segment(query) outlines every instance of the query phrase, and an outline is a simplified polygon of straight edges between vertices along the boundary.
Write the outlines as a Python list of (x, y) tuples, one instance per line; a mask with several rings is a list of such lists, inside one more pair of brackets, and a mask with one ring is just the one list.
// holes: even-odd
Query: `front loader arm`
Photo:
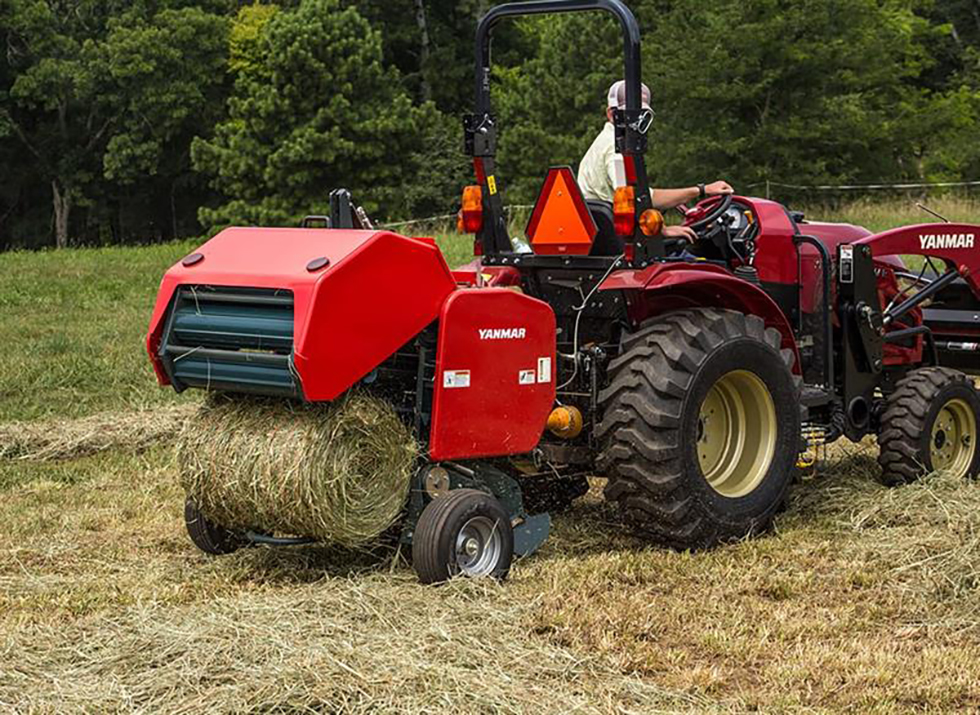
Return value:
[[(939, 364), (936, 342), (929, 325), (908, 325), (901, 320), (962, 277), (975, 297), (980, 301), (980, 252), (976, 244), (980, 227), (966, 224), (925, 224), (897, 228), (861, 239), (849, 245), (839, 245), (837, 259), (838, 317), (844, 330), (844, 391), (848, 401), (857, 398), (867, 401), (876, 383), (874, 377), (884, 369), (882, 354), (885, 344), (916, 347), (923, 339), (928, 343), (928, 362)], [(912, 288), (902, 292), (886, 306), (879, 306), (876, 294), (876, 262), (888, 257), (916, 255), (941, 261), (947, 270), (941, 275), (918, 283)]]
[(974, 295), (980, 300), (980, 248), (977, 244), (977, 239), (980, 235), (980, 226), (965, 224), (942, 223), (907, 226), (889, 230), (857, 241), (854, 245), (866, 245), (870, 247), (874, 258), (901, 255), (918, 255), (942, 260), (950, 271), (965, 279)]
[[(933, 363), (957, 368), (973, 374), (980, 374), (980, 337), (978, 317), (980, 301), (980, 248), (977, 244), (980, 225), (943, 223), (912, 226), (895, 229), (860, 240), (878, 257), (892, 255), (916, 255), (939, 260), (945, 264), (945, 274), (918, 281), (914, 288), (901, 294), (902, 303), (888, 305), (881, 319), (887, 331), (886, 340), (893, 342), (905, 335), (923, 339), (929, 343)], [(902, 316), (922, 305), (923, 325), (898, 330)], [(934, 300), (933, 304), (927, 306), (926, 301)]]

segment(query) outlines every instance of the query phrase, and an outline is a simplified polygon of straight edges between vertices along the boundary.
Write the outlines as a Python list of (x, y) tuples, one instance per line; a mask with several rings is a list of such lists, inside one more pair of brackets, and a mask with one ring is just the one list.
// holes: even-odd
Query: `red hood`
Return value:
[[(807, 221), (799, 223), (799, 229), (801, 233), (813, 236), (818, 239), (825, 245), (832, 256), (836, 255), (837, 246), (841, 244), (850, 244), (873, 235), (869, 230), (852, 224)], [(905, 270), (906, 266), (898, 256), (886, 256), (875, 259), (879, 262), (889, 264), (900, 270)]]

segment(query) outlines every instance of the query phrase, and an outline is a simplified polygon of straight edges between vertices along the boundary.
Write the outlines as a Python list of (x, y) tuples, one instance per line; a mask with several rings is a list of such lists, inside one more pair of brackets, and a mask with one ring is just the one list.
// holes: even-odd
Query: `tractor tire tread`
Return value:
[[(785, 492), (765, 517), (747, 526), (743, 523), (722, 523), (708, 515), (697, 497), (688, 490), (680, 463), (679, 431), (686, 393), (704, 359), (725, 342), (748, 337), (772, 347), (791, 371), (795, 361), (794, 351), (782, 348), (782, 335), (777, 329), (767, 328), (762, 318), (733, 311), (710, 308), (678, 311), (651, 319), (622, 341), (623, 351), (610, 363), (607, 386), (600, 394), (600, 402), (606, 408), (595, 433), (605, 445), (597, 463), (601, 472), (611, 477), (605, 491), (607, 499), (618, 503), (625, 520), (655, 541), (676, 549), (704, 549), (764, 529), (785, 501)], [(798, 396), (803, 381), (794, 375), (793, 384)]]
[(950, 368), (936, 367), (926, 367), (914, 370), (898, 382), (896, 389), (888, 396), (885, 408), (881, 415), (878, 437), (879, 451), (878, 463), (881, 469), (878, 479), (883, 485), (891, 487), (912, 483), (926, 474), (928, 470), (917, 447), (925, 429), (928, 415), (938, 394), (947, 387), (960, 384), (972, 386), (972, 382), (964, 373)]

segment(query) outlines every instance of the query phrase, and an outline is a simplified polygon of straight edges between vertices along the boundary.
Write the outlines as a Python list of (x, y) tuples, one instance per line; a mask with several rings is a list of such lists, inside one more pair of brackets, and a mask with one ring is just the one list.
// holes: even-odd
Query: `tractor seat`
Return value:
[[(601, 200), (586, 200), (586, 205), (596, 224), (597, 233), (589, 255), (594, 256), (618, 256), (624, 254), (626, 242), (616, 234), (612, 204)], [(675, 239), (667, 239), (664, 244), (667, 254), (682, 253), (687, 246), (686, 241)]]
[(598, 230), (590, 252), (591, 256), (619, 256), (625, 251), (625, 242), (616, 235), (614, 222), (613, 207), (611, 203), (599, 200), (586, 200), (586, 205), (594, 221)]

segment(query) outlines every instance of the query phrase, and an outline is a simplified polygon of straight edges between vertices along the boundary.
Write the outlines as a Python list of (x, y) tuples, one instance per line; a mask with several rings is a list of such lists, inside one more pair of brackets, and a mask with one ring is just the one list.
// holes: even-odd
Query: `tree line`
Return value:
[[(230, 224), (293, 225), (305, 214), (326, 213), (329, 190), (345, 186), (377, 220), (451, 213), (471, 172), (462, 151), (461, 117), (473, 99), (473, 39), (476, 20), (494, 3), (484, 0), (283, 0), (279, 3), (201, 0), (0, 0), (0, 248), (135, 243), (201, 235)], [(644, 80), (652, 87), (657, 117), (651, 132), (649, 163), (653, 184), (683, 184), (719, 177), (743, 186), (770, 178), (798, 183), (959, 180), (980, 178), (980, 0), (627, 0), (644, 29)], [(615, 20), (600, 13), (520, 20), (501, 26), (494, 36), (494, 98), (501, 125), (500, 174), (509, 202), (531, 202), (549, 165), (576, 164), (604, 122), (605, 89), (622, 75), (621, 38)]]

